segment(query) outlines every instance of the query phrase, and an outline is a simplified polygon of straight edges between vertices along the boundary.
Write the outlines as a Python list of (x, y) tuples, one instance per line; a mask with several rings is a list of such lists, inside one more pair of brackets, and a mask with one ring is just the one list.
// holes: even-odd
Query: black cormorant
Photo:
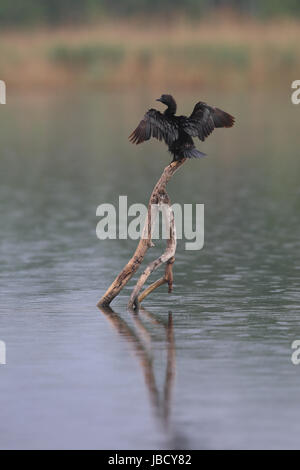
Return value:
[(196, 104), (192, 113), (189, 117), (183, 116), (175, 116), (177, 105), (172, 95), (164, 94), (157, 100), (168, 106), (163, 115), (159, 110), (151, 109), (146, 113), (136, 129), (132, 133), (129, 138), (132, 143), (139, 144), (154, 137), (161, 141), (162, 139), (167, 144), (170, 152), (173, 156), (173, 161), (180, 160), (184, 158), (199, 158), (206, 155), (196, 149), (192, 137), (197, 137), (203, 142), (211, 133), (215, 128), (224, 127), (232, 127), (234, 123), (234, 117), (216, 107), (212, 107), (201, 101)]

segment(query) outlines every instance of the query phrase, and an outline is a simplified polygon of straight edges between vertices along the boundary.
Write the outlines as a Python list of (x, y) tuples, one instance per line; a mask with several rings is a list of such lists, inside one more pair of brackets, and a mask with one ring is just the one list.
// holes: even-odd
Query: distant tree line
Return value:
[(57, 24), (68, 22), (86, 22), (98, 17), (111, 15), (115, 16), (152, 15), (156, 16), (170, 14), (182, 13), (187, 16), (200, 17), (209, 10), (222, 7), (230, 7), (243, 13), (265, 18), (281, 15), (290, 16), (300, 16), (300, 0), (294, 0), (174, 0), (0, 0), (0, 25), (29, 25), (34, 23)]

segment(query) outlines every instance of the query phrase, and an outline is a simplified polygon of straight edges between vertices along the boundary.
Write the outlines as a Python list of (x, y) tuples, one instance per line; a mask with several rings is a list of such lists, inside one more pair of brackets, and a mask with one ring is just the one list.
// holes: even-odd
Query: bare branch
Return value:
[[(175, 228), (174, 215), (173, 211), (171, 207), (169, 198), (166, 198), (166, 193), (164, 193), (163, 201), (168, 203), (168, 207), (163, 206), (164, 214), (164, 220), (166, 225), (169, 229), (169, 237), (167, 240), (167, 246), (165, 252), (158, 258), (150, 263), (146, 268), (140, 277), (131, 295), (128, 306), (131, 308), (134, 306), (137, 306), (138, 298), (139, 293), (145, 283), (152, 272), (158, 268), (162, 264), (168, 262), (172, 257), (173, 259), (176, 249), (176, 232)], [(151, 291), (155, 290), (153, 287)], [(149, 295), (150, 291), (146, 294)]]
[[(183, 165), (186, 159), (182, 159), (171, 163), (165, 168), (161, 176), (153, 190), (149, 201), (148, 210), (148, 214), (145, 223), (142, 237), (136, 249), (135, 253), (107, 290), (98, 303), (98, 307), (108, 306), (111, 302), (120, 292), (138, 269), (140, 266), (148, 249), (152, 246), (151, 233), (151, 226), (153, 226), (151, 218), (151, 210), (152, 206), (159, 205), (170, 201), (166, 191), (166, 186), (169, 181), (177, 170)], [(155, 270), (159, 265), (173, 257), (175, 252), (174, 245), (171, 246), (167, 244), (167, 249), (163, 255), (146, 268), (147, 274), (143, 273), (145, 281), (140, 283), (141, 287), (139, 289), (135, 289), (136, 294), (131, 296), (130, 304), (133, 305), (132, 301), (133, 297), (137, 301), (137, 296), (140, 289), (153, 270)], [(176, 234), (175, 236), (175, 250), (176, 248)]]
[(152, 292), (156, 289), (165, 284), (168, 283), (169, 287), (168, 292), (170, 293), (172, 292), (173, 282), (173, 276), (172, 267), (176, 257), (172, 257), (167, 261), (164, 276), (153, 283), (140, 294), (138, 298), (138, 302), (140, 303)]

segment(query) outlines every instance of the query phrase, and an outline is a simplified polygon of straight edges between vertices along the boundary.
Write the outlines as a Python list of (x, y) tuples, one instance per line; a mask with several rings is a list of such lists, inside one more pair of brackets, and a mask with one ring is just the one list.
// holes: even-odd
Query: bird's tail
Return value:
[(183, 153), (183, 157), (186, 158), (202, 158), (207, 156), (206, 154), (201, 152), (195, 148), (191, 148), (193, 149), (184, 149)]

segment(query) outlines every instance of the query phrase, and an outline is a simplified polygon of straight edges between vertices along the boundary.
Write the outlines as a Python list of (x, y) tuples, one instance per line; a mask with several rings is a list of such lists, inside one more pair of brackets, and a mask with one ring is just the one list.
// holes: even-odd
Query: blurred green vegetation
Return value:
[(148, 15), (161, 16), (182, 14), (188, 17), (199, 18), (211, 10), (218, 8), (229, 8), (241, 13), (264, 18), (279, 16), (300, 16), (300, 0), (294, 0), (241, 0), (112, 0), (0, 0), (0, 24), (20, 26), (40, 23), (52, 25), (66, 23), (83, 23), (106, 16), (117, 16), (122, 17), (138, 15)]
[(58, 62), (67, 65), (90, 65), (101, 61), (105, 62), (118, 63), (123, 59), (125, 52), (125, 48), (121, 45), (104, 44), (86, 44), (74, 46), (59, 44), (52, 47), (49, 52), (49, 56), (54, 62)]
[[(225, 89), (280, 87), (298, 74), (300, 64), (299, 29), (300, 0), (288, 0), (284, 3), (277, 0), (184, 0), (114, 0), (110, 3), (106, 0), (15, 0), (0, 0), (0, 22), (1, 27), (0, 56), (0, 77), (16, 88), (51, 88), (77, 86), (91, 87), (130, 88), (139, 86), (168, 87), (221, 87)], [(236, 15), (230, 10), (212, 10), (214, 14), (207, 14), (208, 9), (232, 5), (236, 11), (253, 15)], [(253, 17), (271, 19), (265, 22)], [(276, 14), (282, 17), (273, 21)], [(286, 14), (291, 15), (289, 19), (285, 19)]]
[(191, 63), (197, 65), (209, 62), (215, 66), (224, 66), (224, 65), (242, 68), (246, 67), (249, 63), (250, 59), (250, 49), (247, 45), (232, 44), (228, 45), (224, 44), (202, 44), (185, 44), (182, 46), (175, 46), (170, 45), (164, 48), (165, 55), (168, 57), (171, 62), (173, 60), (177, 63), (185, 63), (188, 65)]

